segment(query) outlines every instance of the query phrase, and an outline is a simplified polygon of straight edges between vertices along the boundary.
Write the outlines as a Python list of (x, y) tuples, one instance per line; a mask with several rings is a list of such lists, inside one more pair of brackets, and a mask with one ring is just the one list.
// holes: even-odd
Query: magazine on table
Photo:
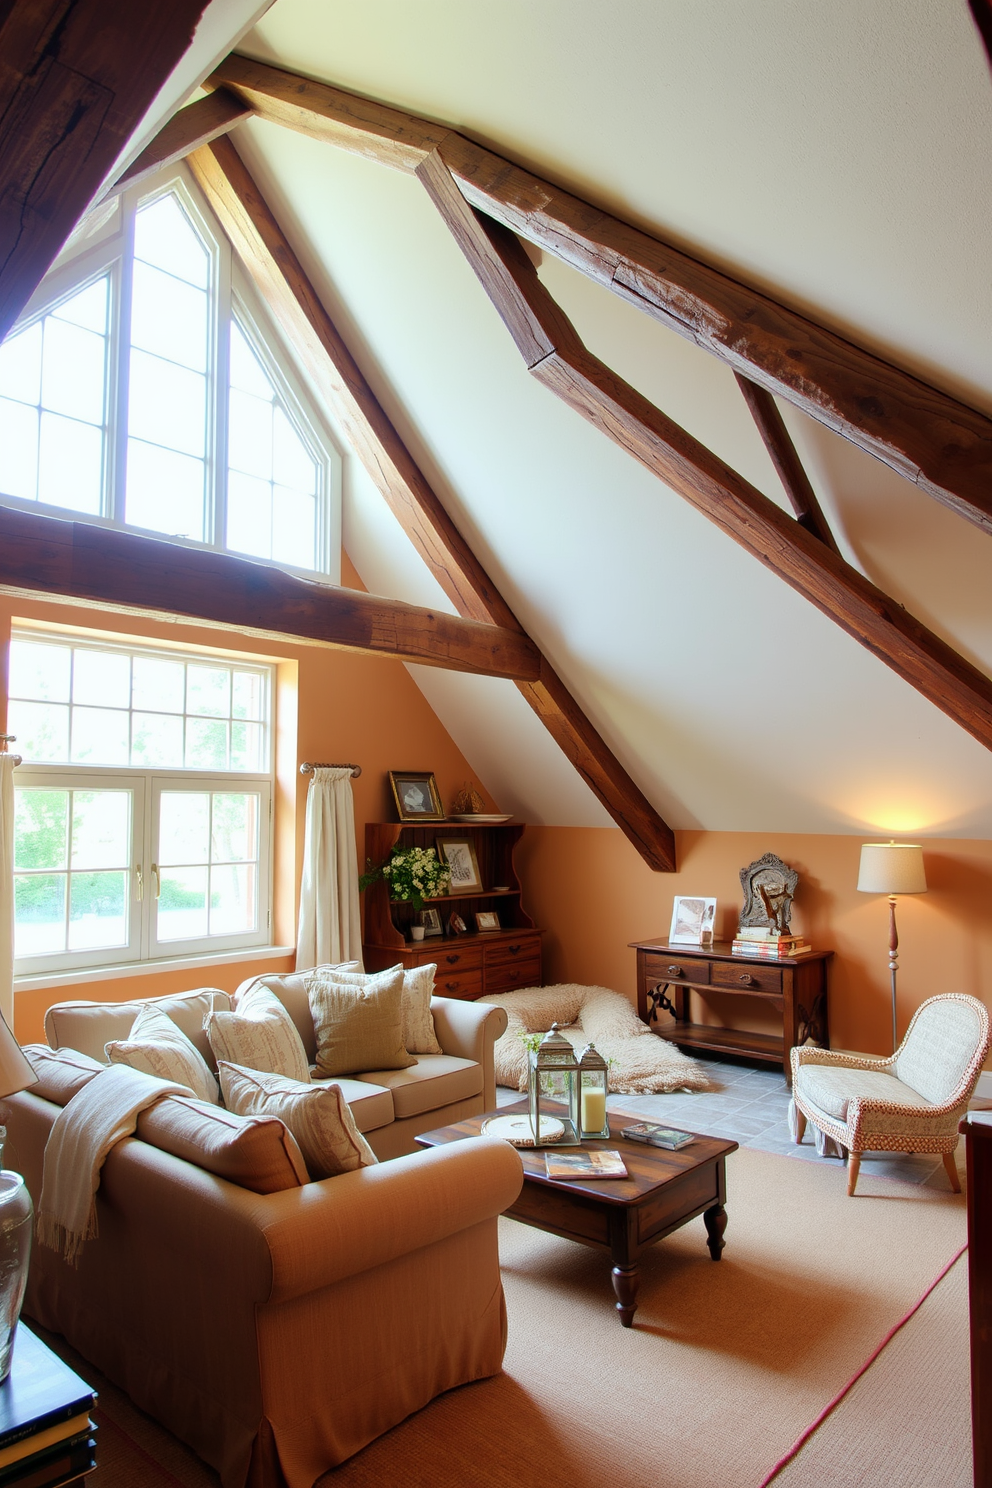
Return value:
[(650, 1123), (638, 1123), (621, 1129), (621, 1135), (628, 1139), (671, 1150), (676, 1150), (695, 1141), (693, 1134), (687, 1132)]
[(545, 1152), (546, 1174), (548, 1178), (573, 1180), (594, 1178), (599, 1179), (628, 1177), (628, 1172), (620, 1152), (615, 1150), (592, 1150), (576, 1154), (557, 1154), (550, 1150)]

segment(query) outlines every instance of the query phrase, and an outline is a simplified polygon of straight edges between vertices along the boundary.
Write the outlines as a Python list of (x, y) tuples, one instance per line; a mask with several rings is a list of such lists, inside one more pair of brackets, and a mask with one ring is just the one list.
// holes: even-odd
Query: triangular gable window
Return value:
[(340, 462), (327, 430), (242, 278), (229, 244), (182, 167), (174, 167), (154, 185), (134, 188), (67, 251), (43, 284), (27, 313), (0, 349), (0, 502), (35, 503), (196, 544), (221, 548), (303, 571), (338, 577)]

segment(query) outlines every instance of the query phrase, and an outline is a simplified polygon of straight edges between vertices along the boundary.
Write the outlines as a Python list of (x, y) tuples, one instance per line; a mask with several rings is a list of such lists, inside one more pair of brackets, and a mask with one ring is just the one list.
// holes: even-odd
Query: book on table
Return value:
[(0, 1386), (0, 1488), (58, 1488), (95, 1468), (94, 1426), (89, 1416), (97, 1398), (93, 1390), (21, 1322), (16, 1331), (10, 1373)]
[(695, 1141), (694, 1134), (676, 1129), (672, 1129), (651, 1123), (637, 1123), (621, 1129), (621, 1135), (628, 1139), (670, 1150), (677, 1150)]
[(574, 1154), (557, 1154), (550, 1150), (545, 1152), (546, 1177), (553, 1179), (567, 1179), (571, 1180), (588, 1179), (624, 1178), (629, 1175), (619, 1150), (592, 1150)]

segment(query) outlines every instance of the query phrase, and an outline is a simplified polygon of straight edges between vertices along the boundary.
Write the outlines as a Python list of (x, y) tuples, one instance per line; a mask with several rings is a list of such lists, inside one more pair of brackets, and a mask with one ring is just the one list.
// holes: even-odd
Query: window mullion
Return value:
[(230, 328), (232, 309), (232, 276), (231, 249), (226, 240), (220, 240), (215, 258), (217, 289), (214, 305), (213, 327), (214, 337), (212, 405), (214, 436), (211, 444), (212, 472), (210, 487), (212, 495), (211, 525), (208, 532), (208, 541), (218, 549), (225, 549), (227, 529), (228, 441), (228, 394), (230, 371)]
[(123, 236), (123, 253), (121, 258), (115, 343), (116, 365), (116, 386), (115, 417), (113, 421), (113, 478), (110, 515), (116, 524), (124, 525), (126, 510), (129, 387), (134, 229), (134, 204), (128, 201), (125, 213)]

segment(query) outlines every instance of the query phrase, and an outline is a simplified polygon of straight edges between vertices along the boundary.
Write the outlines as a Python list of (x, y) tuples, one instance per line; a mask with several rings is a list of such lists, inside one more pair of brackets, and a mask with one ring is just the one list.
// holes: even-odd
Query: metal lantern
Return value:
[(530, 1123), (535, 1146), (579, 1146), (579, 1064), (573, 1047), (560, 1032), (557, 1024), (553, 1024), (536, 1050), (530, 1050), (528, 1087)]
[(580, 1135), (582, 1139), (593, 1138), (609, 1139), (610, 1133), (607, 1111), (608, 1073), (608, 1063), (591, 1042), (584, 1050), (579, 1061), (579, 1103)]

